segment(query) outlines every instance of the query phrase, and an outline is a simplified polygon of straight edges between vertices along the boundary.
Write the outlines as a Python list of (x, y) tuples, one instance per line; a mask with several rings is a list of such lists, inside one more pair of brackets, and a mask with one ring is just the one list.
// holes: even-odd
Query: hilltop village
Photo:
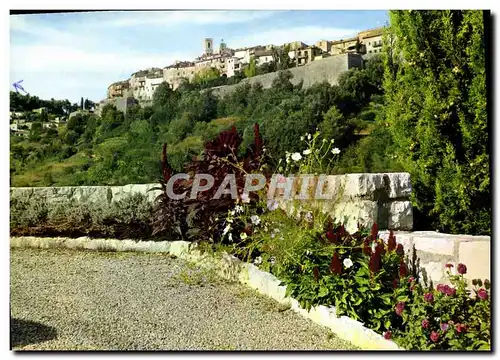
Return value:
[(97, 113), (106, 103), (112, 103), (120, 109), (125, 110), (131, 104), (138, 102), (144, 104), (150, 102), (157, 87), (162, 83), (166, 82), (175, 91), (183, 81), (192, 81), (196, 76), (210, 68), (215, 69), (220, 76), (231, 78), (240, 73), (253, 61), (256, 67), (274, 62), (273, 51), (280, 50), (287, 50), (293, 67), (300, 67), (333, 56), (348, 54), (359, 54), (364, 60), (382, 51), (383, 27), (359, 32), (355, 37), (337, 40), (320, 40), (314, 45), (309, 45), (299, 41), (284, 44), (280, 46), (268, 45), (234, 49), (228, 47), (222, 39), (217, 49), (212, 38), (207, 38), (203, 40), (204, 53), (193, 61), (178, 61), (163, 68), (151, 68), (133, 73), (129, 79), (113, 83), (108, 87), (106, 99), (97, 104)]

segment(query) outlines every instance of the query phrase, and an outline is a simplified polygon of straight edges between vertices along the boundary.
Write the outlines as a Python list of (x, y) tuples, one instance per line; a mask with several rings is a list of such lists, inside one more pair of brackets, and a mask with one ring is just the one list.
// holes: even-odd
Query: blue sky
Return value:
[(387, 11), (296, 11), (187, 11), (101, 12), (31, 15), (10, 15), (10, 83), (21, 80), (25, 90), (44, 99), (67, 99), (77, 103), (82, 96), (97, 102), (105, 97), (107, 87), (110, 83), (128, 78), (135, 71), (152, 67), (164, 67), (178, 60), (192, 60), (203, 52), (202, 42), (205, 37), (212, 37), (217, 47), (222, 38), (231, 49), (244, 46), (273, 44), (277, 45), (296, 40), (311, 44), (322, 39), (334, 40), (353, 35), (359, 31), (383, 25), (388, 21)]

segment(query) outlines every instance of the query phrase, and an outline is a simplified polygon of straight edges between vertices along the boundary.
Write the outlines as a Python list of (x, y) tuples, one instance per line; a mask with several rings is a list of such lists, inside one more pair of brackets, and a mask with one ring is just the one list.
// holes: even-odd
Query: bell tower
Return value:
[(211, 38), (205, 38), (204, 41), (204, 54), (209, 55), (213, 54), (213, 39)]

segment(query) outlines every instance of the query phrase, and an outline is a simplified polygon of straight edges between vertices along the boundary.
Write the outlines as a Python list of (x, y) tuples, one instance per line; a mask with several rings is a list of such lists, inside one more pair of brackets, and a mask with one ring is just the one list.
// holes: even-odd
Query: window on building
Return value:
[(368, 45), (371, 45), (371, 42), (369, 42)]
[(372, 50), (369, 50), (369, 53), (372, 53)]

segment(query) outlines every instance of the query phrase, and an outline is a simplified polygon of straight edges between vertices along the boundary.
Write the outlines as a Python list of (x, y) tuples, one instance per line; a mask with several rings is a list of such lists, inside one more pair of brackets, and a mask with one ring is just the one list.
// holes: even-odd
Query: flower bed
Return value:
[[(488, 280), (474, 280), (474, 288), (469, 290), (463, 277), (467, 270), (464, 264), (457, 265), (458, 275), (448, 272), (450, 285), (440, 284), (436, 287), (419, 278), (420, 271), (417, 259), (408, 259), (402, 245), (397, 243), (392, 231), (386, 242), (379, 237), (377, 223), (369, 229), (361, 227), (352, 233), (317, 208), (304, 209), (292, 218), (279, 208), (275, 199), (268, 199), (264, 190), (248, 196), (242, 192), (242, 175), (257, 171), (265, 172), (266, 163), (257, 125), (255, 127), (255, 142), (247, 157), (239, 158), (237, 151), (241, 141), (235, 129), (221, 133), (217, 139), (207, 144), (203, 158), (188, 166), (187, 170), (212, 174), (217, 188), (226, 173), (233, 171), (238, 185), (238, 198), (212, 198), (212, 190), (188, 200), (172, 202), (166, 194), (166, 185), (171, 174), (164, 154), (163, 194), (158, 197), (156, 228), (163, 230), (167, 227), (178, 228), (183, 237), (200, 240), (209, 246), (224, 250), (273, 274), (287, 286), (287, 294), (297, 300), (302, 308), (307, 309), (318, 305), (335, 306), (338, 316), (346, 315), (410, 350), (417, 349), (425, 350), (490, 349), (490, 284)], [(277, 164), (280, 173), (308, 174), (321, 173), (330, 169), (339, 150), (333, 147), (333, 142), (316, 142), (318, 134), (303, 137), (307, 147), (302, 153), (287, 154), (285, 161)], [(192, 189), (193, 182), (179, 182), (177, 194)]]

